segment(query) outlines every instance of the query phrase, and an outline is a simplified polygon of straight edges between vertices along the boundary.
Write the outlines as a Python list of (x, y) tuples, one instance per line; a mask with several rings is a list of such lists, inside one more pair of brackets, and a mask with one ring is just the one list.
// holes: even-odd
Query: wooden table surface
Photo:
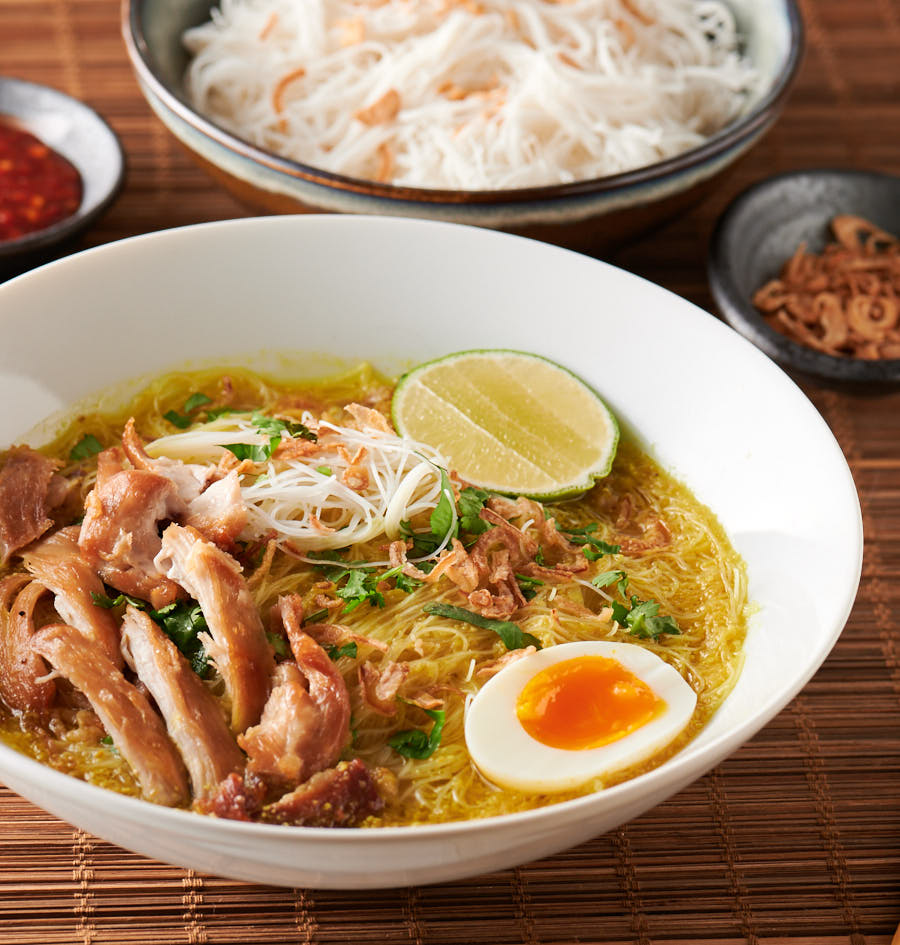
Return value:
[[(808, 383), (804, 387), (841, 442), (860, 492), (866, 536), (864, 571), (858, 599), (846, 629), (829, 659), (801, 694), (761, 733), (713, 772), (637, 821), (567, 852), (515, 869), (440, 886), (369, 892), (319, 892), (248, 885), (171, 867), (122, 850), (54, 819), (0, 786), (0, 945), (323, 942), (524, 944), (574, 943), (832, 945), (889, 945), (900, 913), (900, 393), (862, 394)], [(716, 193), (676, 222), (609, 258), (713, 311), (705, 275), (706, 244), (714, 221), (730, 199), (749, 183), (780, 171), (817, 165), (868, 168), (900, 174), (900, 0), (801, 0), (808, 40), (805, 60), (783, 117), (766, 139), (725, 179)], [(57, 86), (97, 107), (120, 135), (128, 160), (127, 184), (115, 205), (74, 249), (166, 227), (250, 214), (199, 171), (151, 114), (135, 85), (119, 34), (116, 0), (0, 0), (0, 72)]]

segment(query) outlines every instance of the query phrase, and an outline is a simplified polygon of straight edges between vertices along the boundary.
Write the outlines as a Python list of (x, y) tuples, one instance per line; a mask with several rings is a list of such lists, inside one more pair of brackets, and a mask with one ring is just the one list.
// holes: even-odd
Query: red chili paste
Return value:
[(82, 185), (79, 173), (71, 163), (33, 135), (21, 129), (5, 123), (0, 119), (0, 242), (10, 240), (44, 229), (74, 213), (81, 203)]

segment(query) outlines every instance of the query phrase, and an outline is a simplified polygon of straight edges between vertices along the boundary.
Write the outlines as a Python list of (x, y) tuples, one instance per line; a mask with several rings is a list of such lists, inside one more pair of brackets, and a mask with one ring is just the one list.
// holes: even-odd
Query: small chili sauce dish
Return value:
[(54, 89), (17, 79), (0, 77), (0, 262), (6, 270), (36, 263), (48, 248), (68, 240), (90, 225), (113, 202), (124, 176), (124, 159), (117, 137), (103, 119), (88, 106)]

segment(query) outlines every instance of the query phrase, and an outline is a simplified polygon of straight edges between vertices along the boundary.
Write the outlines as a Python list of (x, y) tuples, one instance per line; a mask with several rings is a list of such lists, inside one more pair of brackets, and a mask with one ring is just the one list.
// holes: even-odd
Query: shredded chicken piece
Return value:
[(97, 645), (88, 640), (76, 629), (63, 624), (54, 624), (39, 631), (32, 640), (32, 649), (86, 696), (124, 759), (130, 764), (138, 778), (144, 799), (166, 806), (182, 806), (190, 799), (187, 774), (178, 752), (168, 736), (161, 718), (154, 712), (145, 696), (128, 681)]
[(297, 595), (280, 598), (275, 608), (282, 621), (295, 661), (280, 662), (275, 670), (272, 690), (266, 703), (259, 724), (245, 732), (237, 741), (248, 755), (247, 771), (283, 788), (294, 787), (315, 773), (334, 764), (349, 738), (350, 700), (343, 678), (325, 652), (300, 626), (302, 619), (302, 602)]
[(207, 653), (223, 680), (231, 705), (231, 729), (238, 734), (259, 721), (268, 693), (269, 683), (274, 667), (274, 657), (252, 597), (241, 574), (241, 567), (232, 557), (189, 527), (171, 524), (163, 534), (160, 551), (155, 560), (156, 566), (197, 600), (209, 629), (209, 634), (200, 634)]
[(0, 697), (10, 709), (19, 712), (31, 712), (43, 716), (52, 705), (56, 695), (56, 686), (53, 680), (45, 679), (48, 669), (43, 659), (32, 650), (32, 638), (35, 632), (34, 609), (41, 595), (46, 592), (42, 585), (21, 574), (14, 574), (0, 580)]
[(150, 601), (156, 610), (172, 602), (178, 595), (178, 585), (166, 577), (154, 563), (154, 559), (161, 549), (158, 524), (182, 516), (185, 511), (185, 505), (171, 480), (148, 470), (121, 470), (112, 473), (113, 455), (102, 459), (103, 476), (98, 476), (97, 484), (87, 497), (85, 504), (85, 514), (79, 537), (81, 552), (88, 564), (98, 572), (104, 581), (123, 593)]
[(188, 770), (195, 800), (210, 796), (230, 773), (243, 771), (244, 758), (228, 728), (219, 702), (196, 674), (174, 644), (146, 613), (127, 606), (122, 627), (122, 636), (129, 664), (149, 691), (164, 718), (169, 736), (175, 744)]
[(262, 809), (261, 820), (273, 823), (325, 827), (350, 827), (383, 809), (384, 801), (378, 789), (378, 783), (364, 763), (358, 759), (340, 762), (337, 766), (318, 773), (293, 791)]
[(509, 651), (502, 656), (496, 659), (482, 663), (475, 671), (475, 675), (481, 678), (491, 678), (507, 666), (528, 655), (537, 652), (536, 647), (532, 645), (524, 648)]
[(48, 512), (61, 503), (64, 496), (54, 484), (64, 480), (56, 474), (58, 463), (26, 446), (18, 446), (10, 451), (0, 473), (0, 564), (5, 564), (13, 553), (38, 538), (54, 524)]
[(314, 623), (305, 625), (304, 630), (320, 645), (324, 647), (339, 645), (352, 641), (372, 648), (382, 652), (387, 652), (388, 645), (377, 640), (354, 632), (348, 627), (341, 624)]
[(386, 661), (377, 667), (367, 662), (358, 665), (358, 677), (364, 702), (374, 711), (385, 716), (392, 716), (397, 713), (396, 698), (399, 690), (409, 673), (409, 665), (405, 662)]
[(188, 504), (194, 501), (216, 476), (216, 468), (203, 465), (187, 464), (179, 460), (162, 457), (154, 459), (147, 454), (144, 443), (136, 431), (133, 417), (125, 425), (122, 437), (122, 443), (125, 454), (135, 469), (148, 471), (171, 481), (183, 503)]
[(78, 630), (89, 640), (100, 646), (107, 657), (119, 668), (123, 665), (119, 645), (119, 634), (116, 620), (109, 611), (96, 605), (93, 595), (103, 596), (105, 592), (103, 584), (95, 571), (82, 556), (79, 545), (79, 526), (63, 528), (35, 545), (23, 555), (24, 565), (38, 582), (54, 594), (54, 606), (62, 621)]
[(186, 516), (181, 524), (193, 527), (205, 537), (227, 551), (234, 549), (236, 539), (247, 523), (248, 513), (241, 494), (239, 474), (236, 470), (231, 470), (222, 478), (208, 486), (203, 492), (188, 504)]

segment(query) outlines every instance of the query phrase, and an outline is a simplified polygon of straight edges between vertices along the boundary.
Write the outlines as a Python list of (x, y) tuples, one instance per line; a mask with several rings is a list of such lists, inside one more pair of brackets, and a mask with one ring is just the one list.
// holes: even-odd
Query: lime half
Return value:
[(592, 389), (565, 368), (539, 356), (508, 350), (475, 350), (453, 354), (417, 367), (400, 379), (393, 396), (392, 415), (396, 430), (440, 450), (458, 475), (472, 484), (496, 492), (540, 498), (560, 498), (581, 493), (610, 471), (620, 433), (615, 417)]

